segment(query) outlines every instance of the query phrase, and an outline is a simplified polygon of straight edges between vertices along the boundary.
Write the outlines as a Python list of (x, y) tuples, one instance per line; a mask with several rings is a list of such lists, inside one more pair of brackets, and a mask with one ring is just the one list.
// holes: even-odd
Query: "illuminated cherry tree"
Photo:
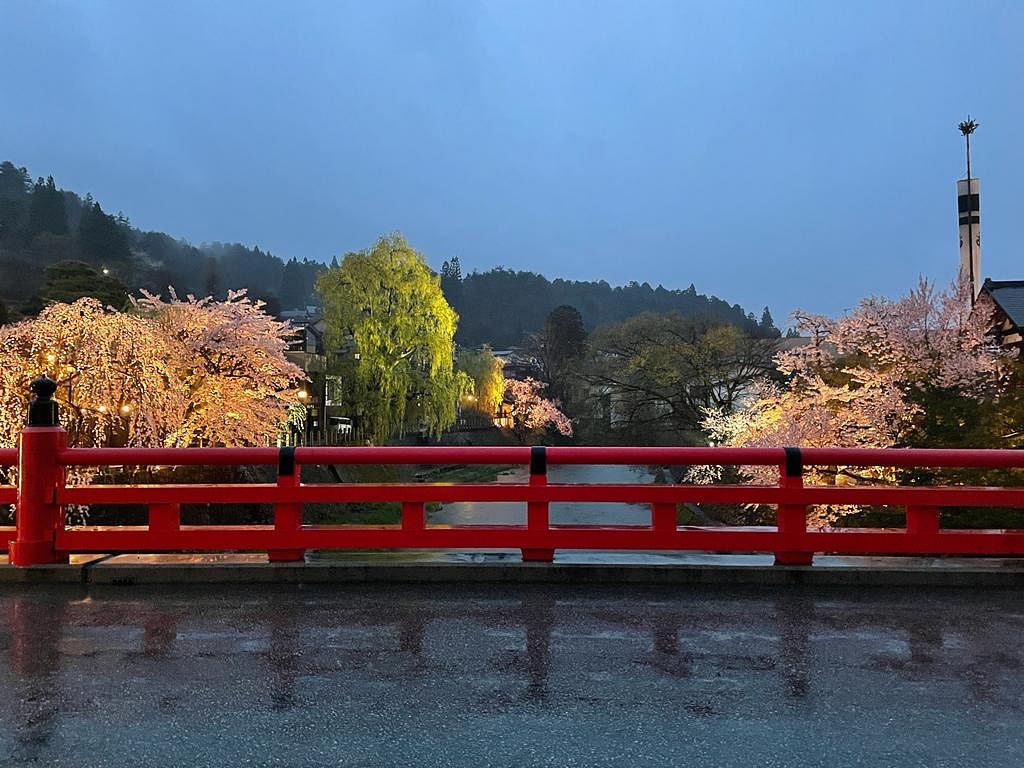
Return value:
[(14, 445), (28, 406), (28, 382), (43, 373), (56, 381), (62, 422), (71, 445), (185, 446), (198, 444), (247, 445), (264, 443), (275, 436), (303, 372), (283, 356), (290, 328), (261, 312), (261, 303), (248, 300), (243, 293), (231, 293), (225, 302), (172, 296), (168, 302), (145, 293), (131, 313), (112, 311), (91, 298), (46, 307), (36, 318), (0, 328), (0, 445)]
[(573, 433), (570, 419), (559, 410), (557, 403), (542, 397), (547, 385), (530, 378), (522, 380), (512, 379), (505, 379), (505, 401), (508, 405), (514, 431), (522, 441), (550, 427), (567, 437)]
[[(987, 335), (992, 308), (982, 296), (972, 311), (967, 284), (940, 293), (923, 278), (914, 290), (898, 300), (873, 297), (864, 299), (855, 310), (836, 320), (800, 312), (794, 313), (800, 333), (811, 340), (807, 345), (777, 355), (778, 368), (787, 378), (784, 384), (761, 383), (748, 394), (743, 407), (734, 412), (708, 411), (703, 425), (714, 444), (751, 447), (792, 446), (892, 447), (914, 444), (927, 403), (942, 402), (933, 394), (978, 399), (996, 396), (1004, 383), (1004, 359)], [(821, 484), (849, 483), (864, 479), (894, 481), (893, 470), (850, 467), (828, 467), (806, 472), (806, 481)], [(770, 482), (777, 478), (776, 468), (743, 468), (747, 477)]]
[(294, 385), (305, 376), (301, 370), (284, 356), (291, 330), (289, 323), (278, 321), (262, 311), (265, 303), (248, 299), (243, 291), (229, 291), (225, 301), (216, 301), (211, 298), (179, 300), (172, 292), (170, 302), (143, 291), (143, 298), (136, 301), (136, 309), (154, 326), (169, 348), (166, 367), (180, 389), (183, 403), (179, 425), (162, 439), (165, 445), (189, 445), (197, 442), (227, 445), (244, 445), (263, 442), (275, 436), (281, 422), (287, 418), (286, 409), (294, 400)]

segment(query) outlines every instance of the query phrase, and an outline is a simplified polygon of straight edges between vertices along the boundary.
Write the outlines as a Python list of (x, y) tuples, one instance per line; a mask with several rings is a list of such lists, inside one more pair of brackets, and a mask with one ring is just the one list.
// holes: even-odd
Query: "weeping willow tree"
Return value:
[(378, 443), (394, 435), (421, 429), (435, 436), (455, 421), (458, 398), (473, 386), (466, 376), (453, 369), (453, 338), (458, 318), (441, 293), (439, 278), (430, 272), (423, 257), (398, 234), (383, 237), (369, 249), (347, 254), (339, 266), (320, 274), (316, 288), (323, 301), (327, 350), (333, 350), (331, 367), (340, 385), (339, 398), (353, 407), (362, 429)]
[(485, 345), (479, 350), (465, 350), (460, 353), (456, 362), (457, 370), (464, 372), (471, 380), (473, 391), (469, 393), (472, 399), (466, 404), (470, 407), (489, 417), (494, 417), (504, 397), (505, 387), (505, 379), (503, 373), (503, 361), (495, 356), (489, 346)]

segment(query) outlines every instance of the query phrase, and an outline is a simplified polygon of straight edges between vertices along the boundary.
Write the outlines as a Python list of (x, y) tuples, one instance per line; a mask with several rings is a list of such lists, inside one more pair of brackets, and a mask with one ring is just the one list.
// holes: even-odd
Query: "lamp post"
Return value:
[(304, 389), (298, 392), (297, 396), (304, 409), (303, 423), (304, 433), (302, 436), (305, 443), (308, 444), (311, 427), (310, 418), (310, 407), (308, 403), (308, 392)]

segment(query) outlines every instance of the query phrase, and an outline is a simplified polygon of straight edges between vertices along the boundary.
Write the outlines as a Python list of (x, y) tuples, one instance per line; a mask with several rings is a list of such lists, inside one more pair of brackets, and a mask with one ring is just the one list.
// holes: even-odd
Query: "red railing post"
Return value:
[[(529, 501), (527, 505), (527, 529), (531, 537), (545, 533), (549, 530), (549, 504), (545, 501), (541, 502)], [(531, 449), (529, 484), (533, 487), (542, 487), (547, 485), (547, 468), (546, 449), (542, 446), (536, 446)], [(528, 547), (521, 549), (522, 558), (523, 562), (553, 562), (554, 549)]]
[(149, 506), (148, 517), (148, 526), (151, 533), (174, 534), (180, 532), (180, 504), (154, 504)]
[(677, 527), (677, 505), (673, 502), (656, 502), (652, 504), (652, 528), (656, 531), (662, 533), (671, 533), (676, 531)]
[(906, 508), (906, 532), (911, 535), (926, 534), (936, 534), (940, 531), (939, 511), (938, 507), (909, 505)]
[[(804, 535), (807, 529), (806, 516), (806, 506), (798, 504), (778, 504), (777, 509), (777, 526), (781, 542), (780, 546), (775, 552), (775, 565), (811, 565), (813, 561), (813, 552), (803, 551), (797, 543), (791, 541)], [(786, 462), (780, 468), (780, 487), (788, 489), (803, 489), (803, 464), (799, 448), (785, 448)]]
[(404, 531), (421, 531), (425, 529), (425, 507), (424, 502), (412, 501), (410, 502), (402, 502), (401, 507), (401, 526)]
[(25, 427), (19, 437), (18, 487), (15, 519), (16, 531), (14, 540), (9, 543), (9, 560), (12, 565), (21, 566), (59, 562), (55, 548), (55, 537), (58, 526), (63, 524), (61, 507), (56, 503), (56, 489), (64, 484), (64, 470), (58, 461), (58, 454), (65, 445), (65, 433), (61, 427)]
[[(297, 532), (301, 526), (302, 504), (293, 502), (274, 504), (273, 508), (275, 533), (284, 534)], [(300, 486), (300, 467), (295, 462), (293, 446), (280, 448), (277, 483), (278, 487), (294, 488)], [(305, 549), (268, 549), (268, 561), (273, 562), (299, 562), (304, 560)]]

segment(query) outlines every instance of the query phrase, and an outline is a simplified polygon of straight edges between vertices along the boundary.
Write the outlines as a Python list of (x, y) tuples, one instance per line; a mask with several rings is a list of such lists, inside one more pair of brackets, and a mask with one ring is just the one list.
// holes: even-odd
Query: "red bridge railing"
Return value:
[[(777, 564), (811, 564), (814, 553), (1024, 556), (1024, 530), (947, 530), (940, 528), (940, 507), (1024, 507), (1024, 489), (1015, 487), (804, 486), (805, 466), (1024, 468), (1024, 452), (999, 450), (638, 448), (589, 447), (369, 448), (184, 448), (180, 449), (66, 448), (60, 427), (27, 427), (22, 433), (18, 452), (0, 451), (0, 465), (18, 465), (18, 488), (0, 487), (0, 502), (17, 501), (16, 529), (8, 547), (13, 565), (60, 562), (72, 553), (219, 551), (266, 551), (271, 561), (301, 560), (309, 549), (520, 549), (524, 560), (551, 561), (557, 549), (640, 550), (696, 550), (774, 553)], [(778, 466), (779, 482), (765, 485), (549, 484), (547, 467), (560, 464), (679, 465), (717, 464)], [(309, 465), (376, 465), (518, 464), (529, 468), (528, 483), (443, 484), (435, 483), (353, 484), (302, 484), (301, 467)], [(65, 485), (67, 466), (272, 465), (278, 469), (275, 484)], [(906, 509), (906, 527), (896, 529), (808, 529), (809, 505), (895, 505)], [(427, 502), (526, 502), (525, 525), (431, 525), (425, 515)], [(775, 505), (775, 527), (678, 527), (677, 504), (694, 503)], [(548, 505), (559, 502), (622, 502), (648, 505), (651, 517), (647, 525), (552, 525)], [(358, 502), (400, 502), (401, 522), (395, 525), (308, 525), (302, 520), (305, 503)], [(193, 504), (272, 504), (274, 521), (269, 525), (183, 525), (180, 506)], [(148, 511), (148, 525), (107, 527), (65, 524), (66, 505), (143, 505)]]
[[(0, 449), (0, 513), (13, 508), (17, 499), (17, 488), (11, 481), (10, 475), (18, 460), (18, 451), (14, 449)], [(0, 526), (0, 551), (5, 551), (7, 541), (13, 537), (16, 529), (12, 526)]]

